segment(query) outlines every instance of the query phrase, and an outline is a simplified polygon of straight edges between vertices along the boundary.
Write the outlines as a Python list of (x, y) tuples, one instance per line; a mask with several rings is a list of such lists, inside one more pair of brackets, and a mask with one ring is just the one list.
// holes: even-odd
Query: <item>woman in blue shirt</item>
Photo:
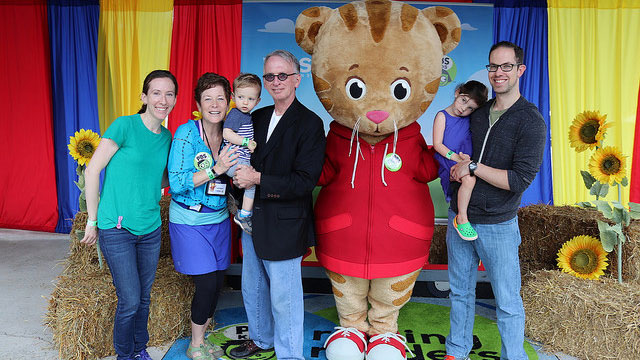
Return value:
[(213, 73), (206, 73), (200, 77), (194, 92), (197, 107), (202, 116), (201, 121), (190, 120), (176, 130), (169, 157), (168, 170), (172, 199), (170, 206), (169, 225), (173, 261), (177, 271), (191, 276), (195, 285), (195, 292), (191, 306), (191, 317), (192, 339), (186, 355), (190, 358), (200, 360), (216, 359), (222, 355), (222, 350), (205, 339), (205, 332), (212, 319), (216, 306), (219, 292), (223, 284), (224, 273), (230, 262), (230, 223), (226, 200), (226, 187), (230, 183), (224, 173), (237, 162), (238, 154), (228, 146), (221, 149), (222, 139), (222, 125), (227, 113), (231, 92), (228, 79)]

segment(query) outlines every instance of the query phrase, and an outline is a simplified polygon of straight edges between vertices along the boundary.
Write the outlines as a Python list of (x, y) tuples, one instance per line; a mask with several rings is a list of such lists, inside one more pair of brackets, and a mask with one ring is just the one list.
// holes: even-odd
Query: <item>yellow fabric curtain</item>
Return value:
[(100, 127), (102, 134), (118, 116), (133, 114), (141, 107), (140, 95), (144, 78), (150, 71), (157, 69), (169, 69), (173, 12), (173, 0), (100, 0), (100, 17), (98, 46), (97, 73), (98, 100)]
[[(571, 204), (581, 201), (595, 200), (583, 184), (580, 170), (588, 170), (588, 163), (594, 151), (588, 150), (578, 154), (569, 144), (568, 134), (570, 125), (576, 115), (586, 110), (597, 110), (607, 115), (607, 122), (613, 125), (606, 132), (603, 146), (617, 146), (627, 158), (627, 177), (629, 177), (634, 138), (638, 86), (640, 79), (640, 39), (640, 1), (634, 0), (601, 1), (595, 0), (548, 0), (549, 30), (549, 71), (554, 203), (558, 205)], [(610, 188), (607, 200), (618, 200), (617, 188)], [(622, 200), (625, 204), (629, 198), (629, 187), (622, 187)]]

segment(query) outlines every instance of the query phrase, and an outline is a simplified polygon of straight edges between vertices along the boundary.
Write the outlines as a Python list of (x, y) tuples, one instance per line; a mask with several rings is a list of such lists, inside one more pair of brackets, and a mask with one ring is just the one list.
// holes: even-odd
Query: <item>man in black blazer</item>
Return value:
[(308, 247), (315, 245), (312, 192), (320, 176), (324, 159), (325, 135), (322, 120), (314, 113), (297, 101), (295, 91), (301, 82), (299, 61), (290, 53), (283, 50), (276, 50), (265, 57), (263, 78), (265, 87), (274, 100), (274, 105), (257, 110), (252, 115), (255, 137), (258, 146), (252, 155), (251, 166), (239, 167), (234, 178), (235, 184), (242, 188), (257, 185), (252, 219), (253, 227), (252, 236), (244, 232), (242, 241), (243, 253), (242, 287), (243, 299), (248, 318), (250, 340), (231, 350), (229, 354), (235, 358), (245, 358), (260, 352), (275, 350), (278, 359), (303, 359), (303, 330), (304, 308), (301, 273), (301, 260)]

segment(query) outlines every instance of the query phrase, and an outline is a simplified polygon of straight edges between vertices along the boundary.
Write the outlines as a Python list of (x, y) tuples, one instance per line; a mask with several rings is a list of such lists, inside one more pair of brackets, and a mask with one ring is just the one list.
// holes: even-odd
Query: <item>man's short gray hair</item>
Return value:
[(296, 73), (300, 74), (300, 65), (298, 59), (291, 53), (285, 50), (280, 49), (278, 50), (273, 51), (266, 56), (264, 61), (266, 64), (266, 62), (269, 58), (273, 56), (277, 56), (280, 57), (294, 66)]

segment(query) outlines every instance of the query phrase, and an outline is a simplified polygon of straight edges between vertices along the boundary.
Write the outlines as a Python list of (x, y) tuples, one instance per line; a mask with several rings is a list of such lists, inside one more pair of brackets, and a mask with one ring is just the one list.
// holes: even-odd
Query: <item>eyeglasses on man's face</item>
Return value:
[(511, 71), (514, 67), (514, 66), (518, 66), (523, 65), (519, 63), (513, 64), (515, 63), (505, 63), (503, 64), (498, 65), (496, 64), (492, 64), (486, 65), (486, 68), (488, 72), (496, 72), (499, 67), (502, 71), (507, 72)]
[(277, 77), (279, 81), (283, 81), (287, 80), (288, 77), (294, 75), (298, 75), (295, 72), (290, 74), (284, 73), (274, 74), (270, 73), (263, 75), (263, 77), (267, 82), (271, 82)]

